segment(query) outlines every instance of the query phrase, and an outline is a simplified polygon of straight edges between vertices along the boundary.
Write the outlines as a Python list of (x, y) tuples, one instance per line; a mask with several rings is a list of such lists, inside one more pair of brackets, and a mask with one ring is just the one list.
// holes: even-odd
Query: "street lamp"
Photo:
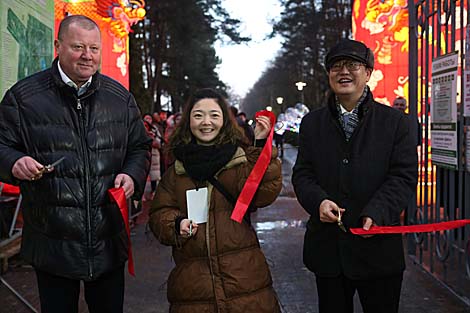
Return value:
[(296, 85), (298, 90), (300, 93), (301, 99), (301, 103), (304, 104), (304, 99), (303, 88), (307, 86), (307, 84), (306, 83), (302, 81), (299, 81), (294, 84)]
[(282, 97), (277, 97), (276, 100), (277, 104), (280, 106), (281, 112), (282, 113), (284, 112), (283, 107), (283, 102), (284, 98)]
[(268, 105), (267, 107), (266, 105), (266, 110), (268, 111), (272, 111), (272, 107)]

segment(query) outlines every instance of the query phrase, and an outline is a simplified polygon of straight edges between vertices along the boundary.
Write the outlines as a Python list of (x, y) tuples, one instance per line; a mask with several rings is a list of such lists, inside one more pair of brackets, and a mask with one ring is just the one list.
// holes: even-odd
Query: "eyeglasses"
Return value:
[(333, 72), (338, 72), (342, 70), (344, 66), (350, 71), (358, 71), (363, 64), (364, 66), (366, 65), (360, 62), (347, 60), (343, 60), (335, 63), (330, 67), (330, 71)]

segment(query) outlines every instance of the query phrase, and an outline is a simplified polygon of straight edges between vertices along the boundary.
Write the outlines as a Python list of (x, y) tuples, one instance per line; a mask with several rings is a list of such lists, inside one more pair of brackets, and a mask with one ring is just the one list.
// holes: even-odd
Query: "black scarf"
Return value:
[(213, 177), (224, 166), (231, 160), (237, 149), (237, 146), (232, 144), (214, 145), (205, 146), (194, 143), (188, 143), (190, 144), (176, 146), (173, 152), (176, 159), (182, 162), (188, 176), (197, 181), (206, 181)]

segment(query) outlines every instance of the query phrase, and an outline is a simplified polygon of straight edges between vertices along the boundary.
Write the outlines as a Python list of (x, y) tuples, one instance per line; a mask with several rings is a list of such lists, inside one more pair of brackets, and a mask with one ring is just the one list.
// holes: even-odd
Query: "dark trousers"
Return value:
[[(38, 285), (42, 313), (78, 313), (78, 306), (80, 290), (80, 280), (76, 280), (62, 277), (41, 271), (36, 269), (36, 273)], [(124, 265), (118, 269), (103, 275), (94, 281), (84, 282), (85, 299), (90, 313), (123, 313), (124, 287)]]
[(369, 280), (352, 280), (342, 275), (334, 278), (316, 277), (319, 302), (319, 313), (354, 313), (353, 300), (354, 295), (357, 290), (364, 313), (397, 313), (398, 311), (403, 274), (400, 274), (384, 278)]

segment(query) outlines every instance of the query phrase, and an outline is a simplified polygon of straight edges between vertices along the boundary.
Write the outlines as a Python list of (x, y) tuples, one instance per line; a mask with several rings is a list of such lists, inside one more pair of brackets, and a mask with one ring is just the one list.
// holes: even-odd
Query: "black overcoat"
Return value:
[(317, 275), (325, 277), (334, 277), (341, 273), (352, 279), (370, 279), (400, 273), (405, 267), (402, 239), (400, 235), (377, 235), (367, 239), (341, 231), (336, 223), (322, 223), (319, 218), (319, 205), (325, 199), (330, 199), (346, 210), (342, 219), (346, 227), (362, 227), (362, 217), (369, 216), (379, 225), (398, 225), (400, 221), (400, 213), (407, 205), (416, 187), (417, 179), (417, 155), (415, 139), (410, 133), (408, 118), (403, 113), (374, 101), (370, 90), (359, 110), (360, 121), (348, 143), (338, 120), (338, 111), (333, 97), (330, 97), (328, 105), (309, 113), (303, 118), (300, 129), (300, 144), (297, 159), (294, 167), (292, 181), (299, 202), (310, 215), (304, 240), (304, 264)]

